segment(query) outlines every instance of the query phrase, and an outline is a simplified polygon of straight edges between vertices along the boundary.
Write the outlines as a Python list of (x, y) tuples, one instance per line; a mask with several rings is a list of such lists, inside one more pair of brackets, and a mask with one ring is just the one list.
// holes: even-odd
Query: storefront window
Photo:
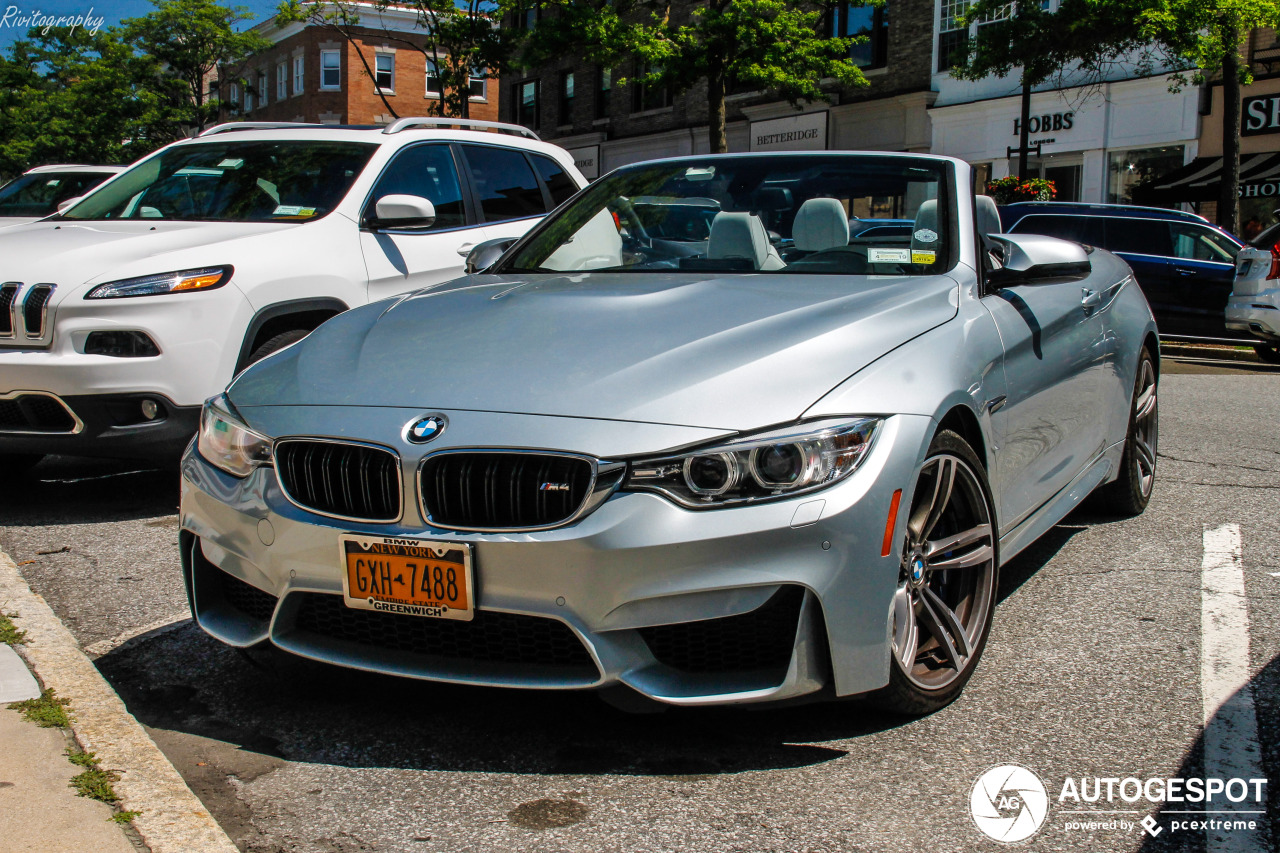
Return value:
[(1108, 203), (1133, 204), (1132, 190), (1135, 186), (1166, 174), (1184, 165), (1184, 146), (1178, 145), (1163, 147), (1114, 152), (1109, 155), (1108, 172)]

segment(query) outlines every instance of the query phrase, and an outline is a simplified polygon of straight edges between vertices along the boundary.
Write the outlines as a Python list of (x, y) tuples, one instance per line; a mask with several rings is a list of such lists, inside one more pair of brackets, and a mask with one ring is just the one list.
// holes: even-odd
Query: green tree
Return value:
[(1174, 89), (1189, 77), (1198, 84), (1220, 75), (1223, 86), (1223, 173), (1218, 206), (1218, 224), (1233, 233), (1238, 229), (1241, 115), (1241, 86), (1253, 82), (1248, 60), (1241, 53), (1245, 37), (1254, 28), (1280, 26), (1280, 4), (1273, 0), (1147, 0), (1138, 18), (1142, 35), (1159, 44), (1172, 58), (1187, 61), (1196, 69), (1189, 75), (1174, 75)]
[[(970, 38), (961, 52), (952, 58), (951, 74), (957, 78), (975, 80), (994, 74), (1002, 78), (1017, 72), (1022, 92), (1018, 176), (1026, 177), (1028, 156), (1030, 96), (1033, 88), (1055, 77), (1068, 75), (1074, 85), (1100, 82), (1119, 63), (1150, 42), (1133, 24), (1137, 0), (1064, 0), (1051, 12), (1036, 2), (1010, 4), (1007, 0), (980, 0), (969, 7), (962, 21), (966, 27), (978, 23), (976, 38)], [(1138, 65), (1149, 64), (1149, 58), (1138, 56)]]
[(155, 59), (136, 53), (120, 29), (106, 28), (94, 33), (84, 29), (50, 28), (47, 33), (33, 28), (25, 39), (12, 44), (0, 64), (0, 174), (12, 176), (39, 164), (75, 162), (103, 164), (125, 164), (174, 138), (176, 130)]
[(867, 81), (849, 53), (858, 38), (829, 38), (822, 32), (826, 6), (789, 0), (707, 0), (696, 5), (686, 17), (676, 18), (666, 0), (548, 0), (541, 5), (545, 13), (528, 40), (524, 55), (526, 64), (534, 65), (570, 54), (614, 69), (636, 60), (639, 69), (632, 83), (650, 86), (668, 86), (679, 93), (704, 82), (707, 88), (708, 127), (711, 152), (727, 153), (725, 99), (731, 86), (770, 91), (792, 103), (830, 100), (822, 85), (827, 78), (847, 87), (867, 86)]
[[(277, 10), (276, 23), (281, 26), (296, 21), (324, 27), (339, 35), (354, 48), (369, 80), (375, 79), (374, 70), (363, 48), (363, 40), (371, 36), (419, 52), (435, 68), (442, 95), (433, 102), (437, 115), (466, 118), (470, 111), (470, 81), (473, 75), (494, 78), (506, 69), (516, 44), (516, 34), (497, 26), (509, 0), (374, 0), (373, 4), (351, 0), (283, 0)], [(380, 14), (392, 8), (414, 12), (417, 20), (416, 38), (402, 31), (378, 25)], [(384, 107), (394, 118), (399, 115), (386, 97), (379, 91)]]
[[(178, 103), (180, 121), (198, 133), (217, 118), (220, 104), (207, 98), (207, 82), (215, 70), (220, 71), (219, 77), (235, 77), (235, 69), (247, 58), (270, 47), (270, 42), (255, 31), (237, 31), (236, 26), (253, 19), (249, 8), (223, 6), (213, 0), (152, 0), (155, 10), (147, 15), (122, 22), (129, 37), (139, 49), (159, 62), (164, 76), (180, 83), (185, 93)], [(220, 79), (224, 86), (230, 79)]]

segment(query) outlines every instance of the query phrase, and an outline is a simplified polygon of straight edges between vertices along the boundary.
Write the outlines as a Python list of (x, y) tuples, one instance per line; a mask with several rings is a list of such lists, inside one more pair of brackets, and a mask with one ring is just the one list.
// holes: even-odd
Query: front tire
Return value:
[(250, 355), (246, 367), (255, 363), (303, 339), (309, 334), (309, 330), (299, 329), (291, 329), (275, 335), (257, 346)]
[(1280, 364), (1280, 345), (1274, 344), (1256, 344), (1254, 347), (1256, 353), (1262, 362), (1275, 365)]
[(1153, 357), (1145, 346), (1141, 351), (1131, 406), (1129, 424), (1117, 479), (1101, 487), (1097, 493), (1102, 509), (1119, 517), (1131, 517), (1141, 514), (1148, 505), (1153, 490), (1157, 459), (1158, 435), (1158, 381)]
[(997, 536), (991, 495), (984, 468), (970, 445), (957, 433), (944, 429), (935, 436), (917, 479), (901, 551), (899, 579), (892, 619), (892, 659), (889, 684), (869, 698), (880, 707), (894, 713), (916, 716), (938, 711), (956, 699), (973, 673), (988, 639), (997, 590)]

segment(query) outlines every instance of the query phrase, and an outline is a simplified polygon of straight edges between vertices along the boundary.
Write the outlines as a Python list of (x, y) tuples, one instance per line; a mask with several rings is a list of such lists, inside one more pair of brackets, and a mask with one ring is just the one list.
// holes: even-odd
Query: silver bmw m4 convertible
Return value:
[(955, 699), (976, 668), (992, 623), (999, 568), (1090, 495), (1115, 514), (1141, 513), (1151, 496), (1156, 464), (1158, 343), (1152, 313), (1124, 263), (1102, 250), (1037, 235), (1002, 236), (992, 200), (973, 194), (971, 168), (958, 159), (900, 154), (803, 153), (690, 157), (621, 167), (586, 189), (519, 240), (478, 245), (469, 261), (473, 274), (350, 311), (245, 372), (207, 406), (182, 466), (181, 552), (192, 611), (203, 630), (233, 647), (265, 644), (332, 664), (423, 679), (525, 688), (600, 688), (680, 706), (863, 694), (898, 713), (927, 713)]

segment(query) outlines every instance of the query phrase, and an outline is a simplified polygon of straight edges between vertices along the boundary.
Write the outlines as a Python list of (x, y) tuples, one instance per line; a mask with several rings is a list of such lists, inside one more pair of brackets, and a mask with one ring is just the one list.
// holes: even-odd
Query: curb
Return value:
[(239, 853), (236, 847), (152, 740), (42, 597), (32, 592), (10, 557), (0, 550), (0, 608), (14, 615), (15, 621), (28, 636), (21, 652), (45, 687), (55, 689), (59, 695), (72, 700), (74, 734), (84, 750), (96, 753), (101, 765), (121, 774), (115, 785), (123, 809), (141, 812), (132, 823), (152, 853)]
[(1209, 344), (1191, 344), (1167, 342), (1161, 341), (1160, 346), (1161, 357), (1188, 357), (1256, 363), (1263, 363), (1252, 349), (1243, 350), (1230, 346), (1221, 346)]

